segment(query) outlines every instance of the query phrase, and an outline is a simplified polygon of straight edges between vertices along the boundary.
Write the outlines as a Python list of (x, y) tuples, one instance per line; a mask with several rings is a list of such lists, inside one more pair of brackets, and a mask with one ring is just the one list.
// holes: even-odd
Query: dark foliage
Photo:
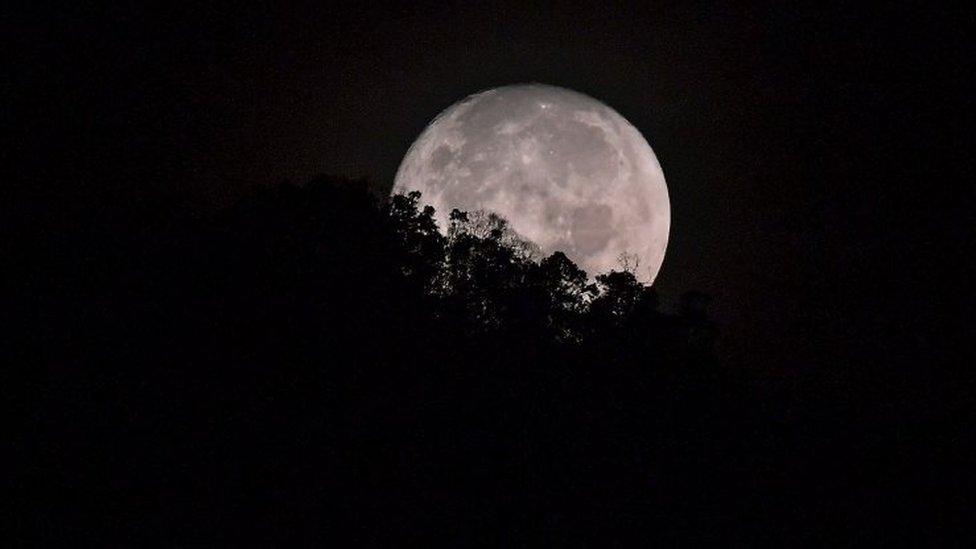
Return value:
[[(926, 507), (929, 477), (897, 478), (916, 457), (898, 455), (901, 437), (924, 436), (924, 426), (892, 426), (861, 415), (850, 400), (812, 390), (801, 400), (765, 391), (725, 369), (711, 348), (716, 328), (705, 315), (706, 296), (688, 293), (677, 315), (661, 311), (656, 293), (625, 271), (600, 274), (594, 283), (561, 253), (542, 258), (495, 216), (454, 211), (445, 237), (415, 193), (379, 204), (355, 182), (324, 178), (303, 187), (284, 186), (257, 194), (212, 217), (159, 206), (106, 208), (98, 218), (29, 243), (14, 266), (17, 299), (6, 310), (20, 327), (9, 341), (17, 376), (5, 375), (19, 427), (11, 439), (18, 462), (7, 499), (17, 510), (13, 540), (185, 544), (296, 544), (317, 541), (369, 546), (490, 545), (593, 545), (716, 542), (774, 543), (891, 542), (903, 534), (878, 528), (889, 519), (914, 518)], [(941, 528), (960, 526), (963, 517), (931, 509)]]

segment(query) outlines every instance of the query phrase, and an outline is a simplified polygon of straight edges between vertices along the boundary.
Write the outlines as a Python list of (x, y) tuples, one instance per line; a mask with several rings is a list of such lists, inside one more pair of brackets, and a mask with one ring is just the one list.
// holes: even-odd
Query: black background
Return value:
[[(963, 3), (892, 2), (880, 7), (863, 3), (783, 2), (745, 6), (706, 2), (567, 5), (536, 9), (521, 3), (441, 3), (339, 8), (322, 3), (245, 6), (148, 7), (144, 4), (21, 6), (4, 17), (4, 56), (10, 61), (2, 82), (4, 137), (2, 156), (12, 175), (1, 189), (6, 244), (32, 246), (36, 236), (56, 240), (121, 205), (137, 213), (156, 204), (175, 203), (199, 213), (217, 211), (256, 190), (325, 173), (368, 177), (380, 191), (389, 189), (401, 157), (434, 115), (468, 94), (509, 83), (540, 82), (585, 92), (617, 110), (644, 134), (661, 162), (671, 196), (672, 224), (667, 256), (655, 285), (667, 305), (692, 288), (711, 295), (721, 365), (771, 387), (802, 387), (811, 379), (828, 380), (852, 402), (869, 401), (878, 417), (897, 407), (894, 423), (917, 416), (946, 428), (951, 443), (972, 417), (973, 205), (972, 138), (973, 10)], [(925, 449), (897, 439), (892, 448), (921, 454)], [(16, 289), (26, 296), (44, 275), (35, 273), (31, 282)], [(953, 445), (945, 452), (961, 463), (963, 451)]]
[(365, 176), (387, 189), (409, 144), (439, 111), (468, 94), (491, 87), (520, 82), (540, 82), (576, 89), (608, 103), (639, 128), (657, 153), (668, 181), (673, 219), (668, 251), (657, 285), (665, 298), (694, 287), (712, 295), (728, 358), (786, 377), (855, 353), (874, 353), (880, 336), (899, 346), (946, 335), (969, 301), (962, 288), (939, 282), (970, 263), (962, 233), (973, 195), (967, 139), (970, 98), (962, 84), (971, 72), (970, 9), (899, 2), (880, 7), (846, 3), (792, 2), (753, 7), (680, 3), (569, 5), (535, 9), (516, 3), (471, 6), (443, 3), (344, 8), (326, 5), (168, 8), (74, 5), (14, 14), (9, 38), (16, 63), (7, 80), (16, 132), (7, 154), (33, 164), (24, 174), (28, 187), (58, 200), (61, 223), (107, 196), (123, 200), (180, 196), (205, 205), (226, 204), (250, 188), (327, 173)]

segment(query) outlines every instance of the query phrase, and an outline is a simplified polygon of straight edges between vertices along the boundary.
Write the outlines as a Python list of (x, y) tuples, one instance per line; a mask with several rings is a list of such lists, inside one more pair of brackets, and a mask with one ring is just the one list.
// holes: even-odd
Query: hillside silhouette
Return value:
[(796, 398), (765, 390), (723, 363), (713, 344), (718, 328), (707, 316), (708, 296), (689, 290), (675, 312), (664, 310), (654, 288), (640, 284), (629, 271), (586, 274), (560, 252), (546, 257), (508, 230), (506, 221), (487, 213), (454, 211), (442, 233), (418, 192), (379, 200), (362, 182), (322, 176), (302, 186), (285, 185), (256, 192), (217, 212), (200, 213), (175, 204), (106, 206), (89, 221), (23, 245), (12, 312), (20, 328), (10, 337), (18, 369), (8, 379), (20, 420), (12, 441), (21, 462), (8, 499), (19, 515), (13, 540), (183, 544), (298, 544), (344, 540), (356, 546), (555, 544), (580, 545), (717, 542), (768, 543), (892, 542), (903, 534), (879, 526), (929, 513), (948, 531), (963, 518), (928, 504), (929, 477), (912, 477), (933, 436), (924, 425), (882, 420), (859, 411), (856, 399), (818, 386)]

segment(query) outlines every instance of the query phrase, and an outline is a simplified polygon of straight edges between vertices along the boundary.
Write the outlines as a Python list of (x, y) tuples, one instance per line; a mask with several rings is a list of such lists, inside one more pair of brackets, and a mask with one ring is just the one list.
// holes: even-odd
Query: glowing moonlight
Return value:
[(635, 274), (641, 282), (652, 283), (662, 264), (669, 234), (670, 209), (665, 177), (651, 148), (639, 132), (615, 111), (589, 96), (557, 87), (533, 84), (502, 87), (472, 95), (443, 111), (423, 132), (406, 154), (396, 176), (393, 193), (421, 190), (422, 200), (436, 208), (439, 226), (444, 230), (451, 209), (492, 211), (507, 219), (516, 232), (538, 245), (545, 254), (560, 250), (592, 276), (621, 266), (622, 253), (640, 260)]

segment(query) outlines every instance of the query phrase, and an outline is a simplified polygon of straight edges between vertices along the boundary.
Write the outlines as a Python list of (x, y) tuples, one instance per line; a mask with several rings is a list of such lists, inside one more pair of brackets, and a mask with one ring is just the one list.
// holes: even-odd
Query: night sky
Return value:
[(779, 374), (832, 364), (945, 351), (945, 344), (970, 332), (959, 321), (971, 300), (961, 287), (941, 282), (971, 264), (970, 245), (954, 216), (970, 212), (973, 189), (965, 137), (971, 102), (961, 84), (971, 72), (971, 9), (896, 2), (883, 9), (806, 2), (747, 7), (701, 2), (579, 6), (529, 10), (523, 3), (462, 5), (439, 3), (337, 10), (320, 3), (298, 7), (212, 7), (149, 9), (136, 4), (106, 8), (76, 5), (16, 14), (7, 38), (21, 65), (7, 81), (16, 136), (7, 153), (28, 161), (21, 175), (55, 202), (61, 225), (103, 200), (151, 201), (175, 195), (205, 207), (225, 204), (256, 187), (328, 173), (367, 177), (387, 189), (407, 147), (437, 113), (462, 97), (487, 88), (522, 82), (541, 82), (587, 93), (617, 110), (645, 135), (664, 168), (672, 203), (672, 236), (657, 286), (667, 301), (691, 288), (711, 294), (727, 359)]
[[(0, 296), (0, 381), (14, 426), (3, 440), (13, 459), (2, 492), (14, 517), (2, 537), (15, 546), (74, 545), (276, 545), (421, 546), (697, 546), (971, 546), (976, 500), (976, 291), (976, 173), (973, 160), (976, 11), (969, 2), (885, 2), (575, 2), (536, 10), (527, 2), (344, 2), (296, 2), (150, 7), (148, 2), (21, 4), (0, 15), (4, 72), (0, 81)], [(651, 290), (628, 273), (613, 273), (592, 286), (570, 261), (556, 253), (536, 263), (490, 218), (455, 216), (447, 238), (409, 195), (386, 200), (402, 157), (435, 116), (464, 97), (494, 87), (535, 82), (583, 92), (617, 111), (646, 137), (662, 166), (670, 197), (671, 231), (664, 262)]]

